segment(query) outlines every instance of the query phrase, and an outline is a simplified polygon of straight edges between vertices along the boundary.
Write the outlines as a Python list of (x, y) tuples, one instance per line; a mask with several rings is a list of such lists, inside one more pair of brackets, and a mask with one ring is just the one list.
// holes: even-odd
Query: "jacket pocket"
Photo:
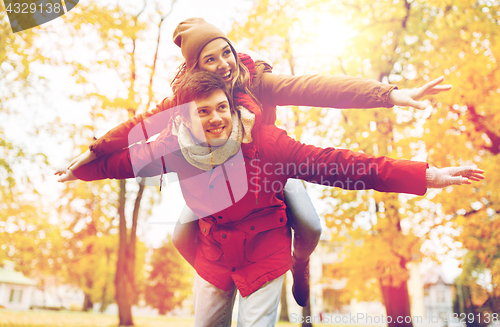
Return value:
[(286, 215), (284, 211), (279, 211), (277, 215), (276, 211), (275, 213), (268, 216), (259, 217), (259, 219), (253, 219), (242, 224), (246, 237), (246, 241), (244, 246), (246, 259), (251, 262), (257, 262), (266, 258), (276, 253), (288, 245), (290, 241), (288, 226), (286, 226)]
[(222, 255), (222, 250), (220, 244), (214, 240), (212, 235), (210, 232), (212, 228), (212, 223), (208, 222), (201, 218), (199, 222), (200, 230), (200, 242), (199, 246), (201, 251), (205, 258), (211, 261), (216, 261), (220, 259)]

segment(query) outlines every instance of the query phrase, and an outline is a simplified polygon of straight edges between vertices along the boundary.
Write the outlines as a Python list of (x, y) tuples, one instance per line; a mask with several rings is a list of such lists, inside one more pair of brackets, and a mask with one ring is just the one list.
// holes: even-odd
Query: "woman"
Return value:
[[(338, 77), (314, 75), (294, 77), (270, 73), (271, 67), (263, 61), (254, 62), (248, 55), (237, 53), (224, 33), (214, 26), (199, 18), (190, 18), (180, 23), (174, 33), (174, 41), (181, 49), (185, 62), (172, 82), (174, 91), (176, 82), (187, 72), (198, 70), (205, 70), (219, 74), (230, 87), (231, 96), (247, 95), (263, 108), (261, 124), (274, 124), (276, 119), (276, 105), (296, 105), (343, 108), (365, 108), (401, 106), (413, 106), (423, 110), (424, 104), (415, 101), (426, 95), (448, 90), (451, 86), (439, 86), (443, 79), (437, 79), (420, 88), (411, 90), (397, 90), (395, 86), (384, 84), (371, 80), (348, 77)], [(308, 272), (307, 268), (309, 257), (319, 241), (321, 230), (319, 219), (301, 182), (290, 180), (285, 192), (285, 199), (287, 204), (290, 221), (295, 233), (294, 250), (292, 271), (294, 278), (292, 290), (297, 303), (303, 307), (309, 299)], [(173, 97), (168, 97), (154, 109), (130, 119), (109, 132), (90, 146), (90, 150), (73, 160), (68, 169), (74, 169), (102, 155), (120, 150), (141, 139), (129, 139), (129, 131), (138, 124), (142, 124), (150, 136), (161, 131), (148, 125), (148, 118), (156, 114), (174, 106)], [(188, 236), (195, 233), (196, 224), (178, 224), (175, 229), (173, 240), (180, 253), (192, 264), (196, 251), (196, 247)], [(193, 221), (197, 217), (183, 216), (179, 221)]]
[[(383, 192), (396, 192), (424, 195), (428, 187), (442, 187), (454, 184), (470, 184), (469, 179), (477, 181), (483, 178), (482, 171), (468, 167), (460, 168), (428, 169), (426, 163), (372, 156), (347, 150), (328, 148), (324, 149), (300, 143), (287, 136), (286, 132), (274, 126), (256, 123), (262, 118), (260, 107), (243, 96), (235, 99), (234, 111), (224, 81), (220, 75), (204, 71), (199, 71), (182, 77), (175, 88), (179, 103), (193, 103), (184, 112), (172, 111), (173, 121), (163, 130), (155, 141), (147, 144), (140, 144), (103, 156), (75, 170), (62, 173), (61, 182), (75, 179), (90, 180), (158, 175), (162, 172), (177, 172), (187, 204), (199, 217), (199, 245), (194, 265), (197, 272), (194, 291), (195, 326), (230, 326), (232, 308), (237, 288), (240, 292), (238, 326), (274, 326), (284, 273), (291, 267), (291, 235), (286, 216), (282, 190), (288, 178), (299, 178), (315, 183), (347, 189), (373, 189)], [(352, 165), (357, 169), (343, 169)]]

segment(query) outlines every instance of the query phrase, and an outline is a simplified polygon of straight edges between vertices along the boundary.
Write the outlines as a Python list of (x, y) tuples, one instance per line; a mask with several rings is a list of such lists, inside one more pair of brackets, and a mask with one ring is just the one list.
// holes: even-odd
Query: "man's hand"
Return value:
[(76, 177), (71, 170), (67, 169), (59, 169), (54, 175), (62, 176), (58, 179), (58, 182), (64, 182), (76, 180), (78, 179)]
[(427, 107), (423, 101), (417, 101), (427, 95), (437, 94), (443, 91), (448, 91), (453, 87), (450, 85), (438, 85), (444, 81), (444, 77), (442, 76), (418, 88), (397, 90), (397, 88), (391, 92), (389, 96), (389, 102), (394, 105), (401, 106), (409, 106), (413, 107), (417, 109), (423, 110)]
[(475, 168), (470, 166), (463, 167), (449, 167), (440, 169), (433, 167), (426, 170), (426, 174), (427, 188), (443, 188), (447, 186), (454, 185), (471, 184), (471, 181), (479, 181), (485, 178), (483, 175), (484, 171)]
[(96, 155), (92, 152), (89, 150), (88, 150), (77, 157), (73, 159), (68, 167), (69, 170), (74, 170), (87, 163), (92, 161), (96, 159)]

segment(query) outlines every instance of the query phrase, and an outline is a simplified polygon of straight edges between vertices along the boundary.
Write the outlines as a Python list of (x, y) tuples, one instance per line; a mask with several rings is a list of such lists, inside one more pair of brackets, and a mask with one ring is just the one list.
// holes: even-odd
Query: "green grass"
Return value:
[[(118, 325), (118, 317), (114, 315), (99, 314), (79, 312), (61, 311), (12, 311), (0, 310), (0, 326), (19, 327), (50, 327), (54, 326), (67, 327), (114, 327)], [(158, 317), (134, 317), (135, 326), (140, 327), (164, 327), (168, 326), (177, 327), (192, 326), (194, 320), (187, 318), (168, 317), (160, 316)]]
[[(65, 311), (11, 311), (0, 309), (0, 327), (95, 327), (114, 327), (118, 325), (118, 316), (112, 315)], [(140, 327), (180, 327), (193, 326), (194, 319), (190, 318), (156, 316), (158, 317), (134, 317), (135, 326)], [(277, 326), (283, 327), (302, 326), (298, 323), (292, 324), (293, 323), (278, 322)], [(347, 325), (335, 325), (316, 323), (315, 326), (324, 326), (347, 327)], [(236, 327), (235, 321), (232, 327)]]

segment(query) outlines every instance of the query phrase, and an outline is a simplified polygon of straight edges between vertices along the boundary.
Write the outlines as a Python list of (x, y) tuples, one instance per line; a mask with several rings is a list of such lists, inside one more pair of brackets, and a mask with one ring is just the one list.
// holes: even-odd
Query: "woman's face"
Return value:
[(200, 69), (210, 71), (221, 75), (226, 83), (230, 84), (237, 72), (236, 60), (230, 46), (224, 39), (218, 38), (207, 44), (202, 50), (198, 59), (198, 66)]

